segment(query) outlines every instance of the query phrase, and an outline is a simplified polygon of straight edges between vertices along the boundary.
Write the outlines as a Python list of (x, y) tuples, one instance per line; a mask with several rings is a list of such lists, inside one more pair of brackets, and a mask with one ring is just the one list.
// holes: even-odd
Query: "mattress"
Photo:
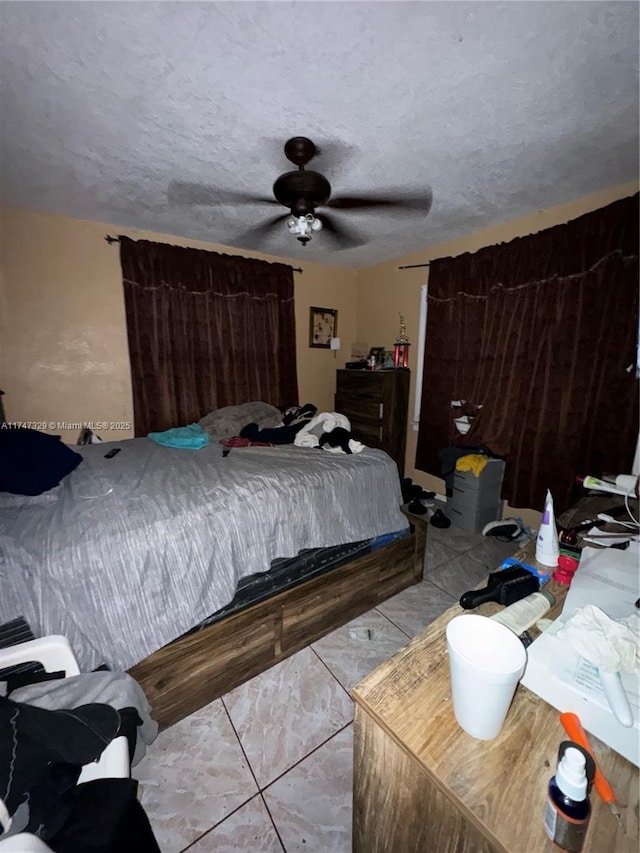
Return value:
[(267, 572), (260, 572), (240, 580), (235, 595), (231, 602), (206, 619), (192, 631), (197, 631), (224, 618), (319, 575), (323, 574), (389, 543), (410, 534), (410, 529), (405, 530), (363, 541), (321, 549), (308, 549), (293, 558), (275, 560)]
[[(408, 527), (400, 508), (402, 500), (396, 463), (382, 451), (369, 448), (354, 456), (292, 446), (234, 448), (225, 458), (218, 444), (194, 451), (162, 447), (145, 438), (80, 447), (83, 462), (60, 486), (36, 500), (2, 495), (0, 519), (0, 622), (23, 616), (37, 635), (66, 634), (84, 670), (105, 663), (114, 669), (127, 669), (232, 602), (241, 579), (268, 570), (274, 560), (293, 557), (306, 549), (325, 548), (369, 539)], [(103, 456), (114, 445), (123, 448), (113, 459)]]

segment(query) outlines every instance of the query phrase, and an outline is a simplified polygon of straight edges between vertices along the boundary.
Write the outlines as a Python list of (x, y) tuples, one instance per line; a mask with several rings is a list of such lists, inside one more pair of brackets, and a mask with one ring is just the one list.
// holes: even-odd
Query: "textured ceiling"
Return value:
[[(304, 248), (279, 224), (259, 246), (263, 251), (340, 266), (364, 267), (638, 177), (638, 4), (634, 2), (298, 2), (120, 3), (4, 2), (0, 4), (2, 200), (6, 203), (242, 247), (241, 233), (285, 209), (232, 200), (235, 192), (269, 195), (274, 178), (291, 167), (281, 150), (290, 135), (309, 135), (322, 150), (312, 165), (330, 179), (335, 194), (433, 193), (429, 216), (413, 211), (338, 211), (334, 216), (368, 241), (359, 248), (335, 251), (322, 231)], [(168, 191), (183, 184), (195, 184), (187, 194)]]

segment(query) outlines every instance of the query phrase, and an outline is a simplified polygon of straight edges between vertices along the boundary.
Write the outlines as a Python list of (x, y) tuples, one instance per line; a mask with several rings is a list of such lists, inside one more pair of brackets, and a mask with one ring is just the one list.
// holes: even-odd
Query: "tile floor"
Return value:
[(450, 529), (429, 528), (424, 581), (409, 588), (161, 733), (133, 774), (143, 786), (142, 800), (163, 853), (294, 853), (347, 853), (351, 852), (352, 732), (353, 704), (348, 691), (368, 673), (393, 654), (520, 546)]

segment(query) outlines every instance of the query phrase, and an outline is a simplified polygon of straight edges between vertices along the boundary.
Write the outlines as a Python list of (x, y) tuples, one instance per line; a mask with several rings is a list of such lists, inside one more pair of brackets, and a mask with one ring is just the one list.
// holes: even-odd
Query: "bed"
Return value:
[[(60, 633), (68, 637), (84, 670), (102, 664), (132, 672), (145, 689), (160, 723), (168, 725), (421, 577), (424, 528), (409, 529), (406, 516), (400, 511), (401, 492), (395, 463), (382, 451), (368, 448), (354, 456), (292, 446), (233, 448), (226, 456), (218, 443), (194, 452), (162, 447), (147, 439), (133, 439), (114, 444), (87, 445), (78, 449), (84, 460), (56, 489), (34, 498), (2, 495), (0, 525), (2, 588), (0, 622), (23, 616), (37, 634)], [(322, 549), (369, 540), (393, 532), (394, 541), (222, 617), (198, 631), (191, 630), (232, 602), (242, 580), (268, 570), (274, 560), (293, 557), (305, 549)], [(115, 445), (122, 450), (108, 460), (105, 453)]]

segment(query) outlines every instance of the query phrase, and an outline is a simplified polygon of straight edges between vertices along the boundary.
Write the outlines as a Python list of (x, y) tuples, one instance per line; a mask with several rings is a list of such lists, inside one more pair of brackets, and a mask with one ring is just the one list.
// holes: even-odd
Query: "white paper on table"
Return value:
[(570, 617), (575, 611), (589, 604), (594, 604), (612, 618), (625, 618), (636, 611), (635, 603), (640, 597), (640, 543), (632, 542), (625, 551), (607, 549), (583, 548), (579, 565), (567, 594), (561, 616), (563, 621)]
[[(552, 675), (601, 707), (609, 711), (610, 707), (602, 686), (598, 667), (582, 656), (573, 651), (569, 645), (558, 638), (557, 634), (563, 623), (559, 618), (536, 642), (538, 646), (536, 653), (540, 655), (544, 646), (543, 656)], [(640, 712), (640, 685), (636, 676), (622, 673), (621, 678), (636, 720)], [(527, 650), (530, 655), (535, 643)]]

